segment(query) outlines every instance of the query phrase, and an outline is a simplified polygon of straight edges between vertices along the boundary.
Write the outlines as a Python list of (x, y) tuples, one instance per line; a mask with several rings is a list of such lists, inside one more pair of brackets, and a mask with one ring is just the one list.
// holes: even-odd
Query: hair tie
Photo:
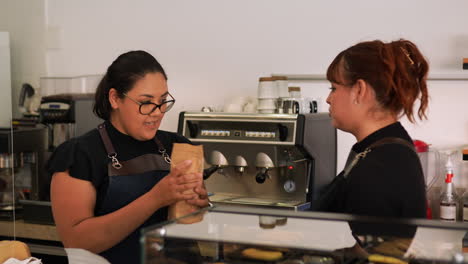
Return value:
[(411, 58), (409, 53), (405, 48), (401, 47), (400, 48), (406, 56), (408, 59), (411, 65), (414, 65), (414, 62)]

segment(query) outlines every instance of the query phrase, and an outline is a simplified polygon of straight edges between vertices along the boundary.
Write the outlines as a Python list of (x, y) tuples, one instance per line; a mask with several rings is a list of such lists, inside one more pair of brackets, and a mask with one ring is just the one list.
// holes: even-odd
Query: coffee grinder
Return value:
[(44, 97), (43, 96), (39, 110), (40, 114), (40, 122), (49, 127), (49, 150), (52, 151), (62, 143), (71, 138), (82, 135), (92, 129), (97, 127), (97, 125), (103, 121), (93, 114), (94, 94), (58, 94)]

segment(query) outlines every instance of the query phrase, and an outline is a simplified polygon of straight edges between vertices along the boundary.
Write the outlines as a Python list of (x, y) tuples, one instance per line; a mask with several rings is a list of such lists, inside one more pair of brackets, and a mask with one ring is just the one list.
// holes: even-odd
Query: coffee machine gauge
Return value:
[(283, 186), (285, 191), (289, 193), (294, 192), (296, 189), (296, 185), (294, 181), (292, 180), (287, 180), (284, 184)]

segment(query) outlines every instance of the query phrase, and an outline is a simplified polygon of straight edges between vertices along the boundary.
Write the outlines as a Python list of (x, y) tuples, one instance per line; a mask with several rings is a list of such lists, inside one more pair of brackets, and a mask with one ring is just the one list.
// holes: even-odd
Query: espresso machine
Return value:
[(333, 180), (336, 174), (336, 129), (332, 127), (328, 113), (303, 114), (268, 114), (185, 112), (181, 112), (179, 118), (178, 132), (186, 137), (196, 144), (202, 144), (204, 148), (205, 162), (205, 185), (209, 193), (211, 202), (227, 205), (236, 205), (257, 206), (298, 210), (306, 210), (314, 203), (323, 187)]
[(13, 211), (20, 208), (19, 200), (34, 200), (47, 199), (47, 195), (48, 191), (42, 188), (46, 188), (46, 184), (49, 180), (43, 168), (44, 164), (44, 154), (47, 148), (47, 128), (41, 125), (37, 125), (33, 127), (19, 127), (4, 129), (0, 129), (0, 213), (2, 217), (6, 217), (11, 216)]

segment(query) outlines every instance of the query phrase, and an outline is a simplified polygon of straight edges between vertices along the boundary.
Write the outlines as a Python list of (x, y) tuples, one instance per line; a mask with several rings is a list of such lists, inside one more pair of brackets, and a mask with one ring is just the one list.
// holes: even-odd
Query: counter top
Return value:
[(2, 220), (0, 223), (0, 236), (13, 237), (15, 236), (21, 238), (35, 239), (42, 240), (56, 241), (60, 242), (60, 240), (54, 225), (36, 224), (24, 222), (24, 220), (8, 221)]

